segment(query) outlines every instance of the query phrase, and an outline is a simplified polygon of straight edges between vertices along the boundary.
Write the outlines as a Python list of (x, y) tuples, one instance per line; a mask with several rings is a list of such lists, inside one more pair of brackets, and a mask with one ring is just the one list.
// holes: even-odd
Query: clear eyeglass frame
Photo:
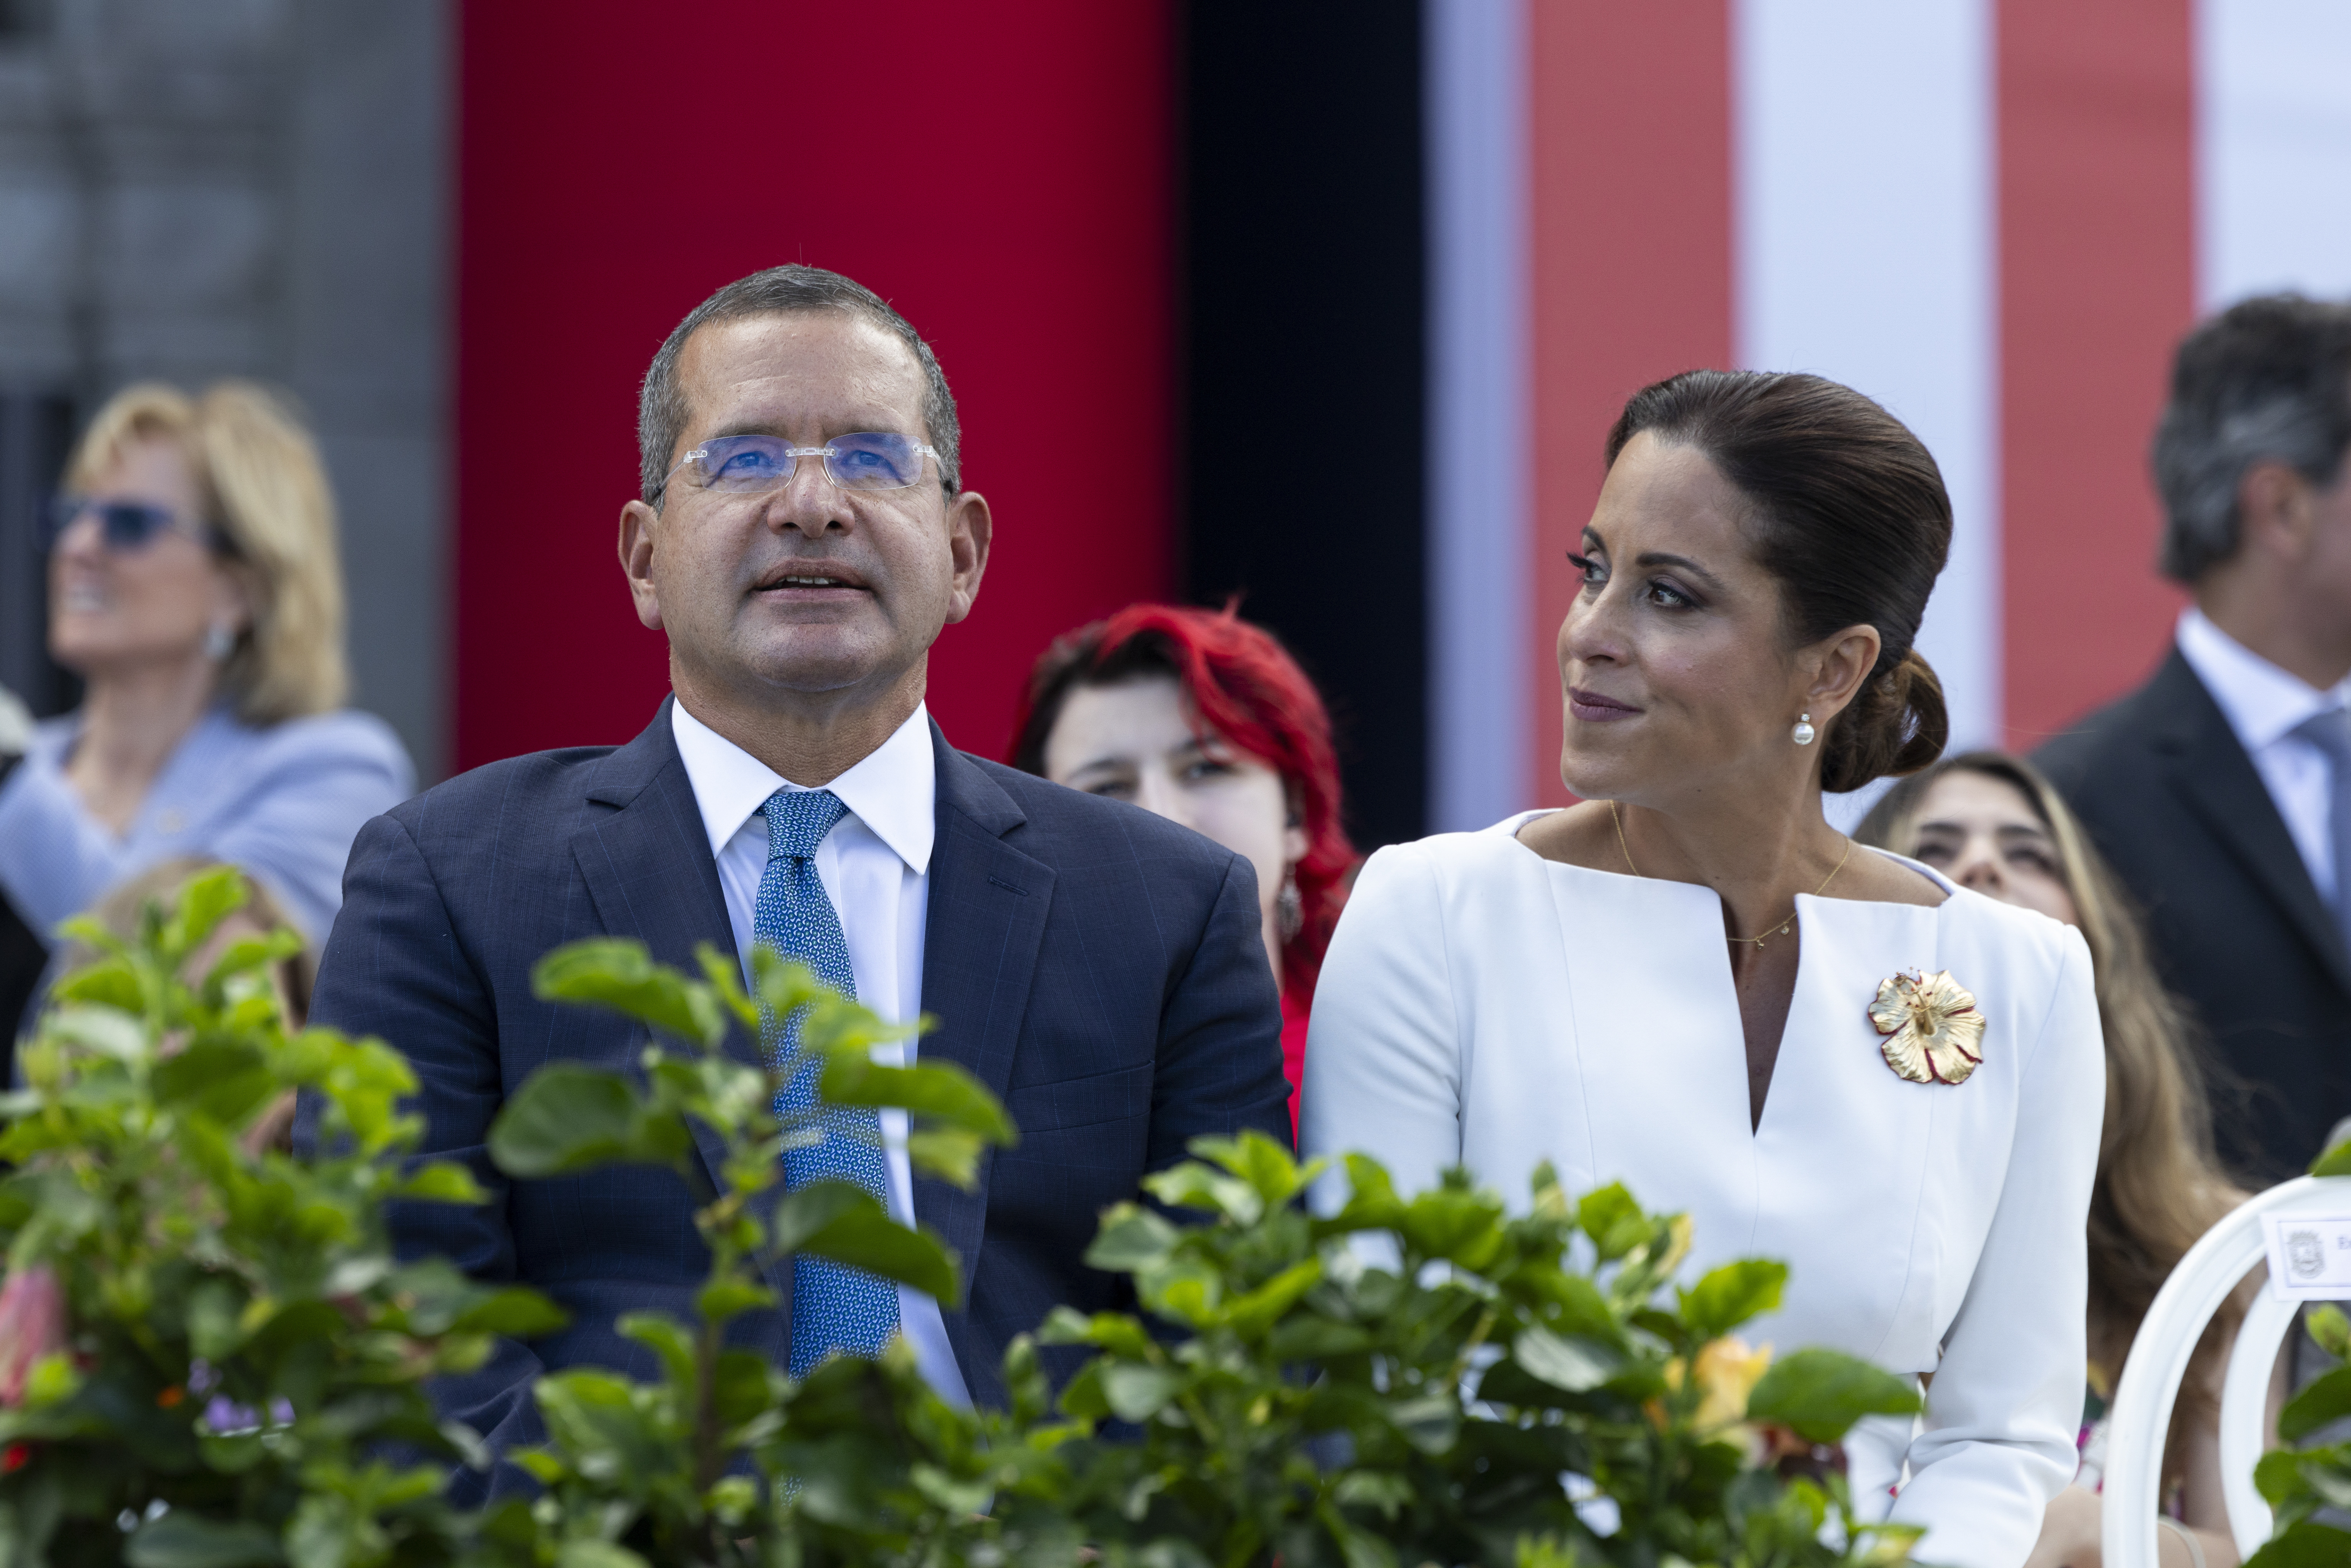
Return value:
[[(924, 458), (940, 459), (937, 449), (889, 432), (859, 432), (833, 437), (821, 446), (794, 446), (775, 436), (744, 434), (710, 438), (688, 452), (664, 479), (664, 489), (683, 473), (687, 487), (719, 495), (746, 496), (768, 494), (790, 485), (803, 458), (820, 458), (827, 481), (844, 491), (883, 493), (918, 486), (925, 475)], [(734, 482), (726, 482), (725, 470), (714, 475), (709, 468), (714, 457), (728, 465), (737, 456), (753, 457), (772, 465), (764, 472), (754, 472)], [(859, 458), (874, 458), (883, 465), (850, 471), (846, 465)]]

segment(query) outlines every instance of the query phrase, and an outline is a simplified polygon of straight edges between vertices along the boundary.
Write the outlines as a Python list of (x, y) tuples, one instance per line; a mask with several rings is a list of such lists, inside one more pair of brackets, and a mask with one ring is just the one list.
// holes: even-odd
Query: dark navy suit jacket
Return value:
[[(618, 1313), (660, 1309), (686, 1321), (707, 1267), (687, 1184), (672, 1171), (627, 1166), (551, 1181), (507, 1182), (486, 1161), (484, 1138), (505, 1097), (543, 1063), (567, 1058), (634, 1071), (645, 1034), (623, 1019), (533, 998), (530, 967), (556, 945), (596, 936), (641, 938), (662, 962), (689, 967), (697, 942), (735, 950), (716, 868), (664, 707), (628, 746), (545, 752), (493, 764), (443, 784), (369, 823), (357, 840), (309, 1016), (315, 1023), (388, 1040), (417, 1071), (428, 1152), (465, 1160), (494, 1196), (483, 1207), (414, 1205), (397, 1213), (394, 1236), (403, 1254), (445, 1253), (479, 1279), (534, 1285), (571, 1312), (571, 1326), (531, 1343), (504, 1343), (486, 1366), (442, 1388), (442, 1406), (502, 1448), (543, 1437), (528, 1383), (539, 1370), (586, 1363), (654, 1376), (653, 1355), (612, 1330)], [(1289, 1142), (1277, 996), (1262, 944), (1255, 876), (1249, 862), (1167, 821), (954, 751), (935, 728), (936, 840), (930, 867), (922, 1004), (939, 1023), (919, 1044), (922, 1060), (959, 1063), (1002, 1099), (1021, 1134), (1018, 1147), (992, 1153), (971, 1193), (918, 1177), (915, 1213), (961, 1255), (967, 1301), (944, 1320), (967, 1386), (982, 1403), (999, 1399), (1002, 1349), (1059, 1302), (1090, 1312), (1124, 1305), (1124, 1281), (1080, 1262), (1104, 1206), (1135, 1196), (1143, 1174), (1182, 1158), (1191, 1138), (1253, 1127)], [(744, 1320), (737, 1338), (785, 1358), (788, 1307)], [(1057, 1375), (1074, 1369), (1067, 1348), (1046, 1352)], [(788, 1260), (769, 1280), (789, 1304)], [(719, 1151), (704, 1128), (703, 1158), (714, 1174)]]

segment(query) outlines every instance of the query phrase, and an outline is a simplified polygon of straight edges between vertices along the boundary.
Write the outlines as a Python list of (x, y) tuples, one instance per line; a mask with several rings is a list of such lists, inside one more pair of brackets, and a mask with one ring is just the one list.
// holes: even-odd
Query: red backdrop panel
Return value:
[(2135, 685), (2153, 668), (2182, 599), (2154, 570), (2160, 517), (2147, 473), (2148, 443), (2166, 393), (2169, 351), (2193, 318), (2192, 31), (2189, 0), (2001, 0), (1998, 12), (2006, 724), (2011, 745), (2025, 750), (2095, 706)]
[(1534, 434), (1534, 627), (1540, 633), (1530, 683), (1532, 786), (1537, 804), (1562, 805), (1570, 800), (1558, 776), (1562, 718), (1553, 638), (1578, 585), (1564, 558), (1588, 519), (1603, 477), (1603, 440), (1627, 397), (1645, 384), (1684, 370), (1732, 364), (1731, 162), (1728, 14), (1723, 0), (1655, 0), (1641, 5), (1531, 5), (1532, 423)]
[(996, 547), (977, 609), (933, 651), (929, 703), (956, 745), (996, 756), (1005, 748), (1019, 680), (1050, 635), (1134, 599), (1165, 595), (1170, 568), (1170, 20), (1162, 3), (1030, 0), (1007, 6), (913, 2), (853, 8), (757, 0), (706, 0), (684, 13), (619, 0), (472, 0), (463, 18), (455, 756), (465, 768), (535, 747), (624, 740), (643, 726), (667, 685), (664, 639), (637, 625), (614, 555), (619, 508), (636, 494), (635, 391), (652, 354), (679, 318), (722, 283), (792, 260), (846, 272), (892, 301), (935, 345), (960, 402), (967, 482), (994, 504)]

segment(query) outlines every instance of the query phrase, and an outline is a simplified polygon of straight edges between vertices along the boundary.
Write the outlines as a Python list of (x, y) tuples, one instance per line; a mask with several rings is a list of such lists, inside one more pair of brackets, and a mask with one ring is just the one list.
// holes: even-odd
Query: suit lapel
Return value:
[(2147, 694), (2168, 723), (2154, 736), (2158, 748), (2172, 755), (2171, 782), (2278, 905), (2346, 994), (2351, 994), (2351, 957), (2341, 925), (2323, 901), (2269, 791), (2220, 706), (2175, 648)]
[[(925, 1011), (938, 1019), (938, 1027), (919, 1043), (921, 1060), (959, 1064), (1001, 1099), (1006, 1092), (1055, 883), (1053, 870), (1003, 841), (1027, 820), (1017, 804), (985, 771), (948, 746), (935, 724), (932, 726), (937, 772), (936, 839), (929, 871), (922, 1000)], [(937, 1180), (919, 1178), (914, 1185), (915, 1214), (959, 1252), (967, 1284), (977, 1270), (986, 1212), (989, 1164), (984, 1159), (976, 1188), (967, 1193)], [(950, 1334), (956, 1334), (963, 1314), (949, 1314)], [(958, 1357), (970, 1364), (959, 1342)]]
[[(587, 789), (587, 821), (572, 839), (571, 850), (606, 935), (643, 940), (656, 960), (700, 975), (695, 947), (705, 941), (725, 953), (735, 952), (735, 940), (715, 862), (688, 775), (675, 747), (667, 698), (653, 721), (634, 741), (606, 758)], [(692, 1129), (712, 1187), (724, 1191), (725, 1145), (715, 1131), (696, 1122)], [(763, 1065), (756, 1044), (737, 1030), (728, 1035), (728, 1053), (751, 1065)], [(770, 1267), (768, 1281), (789, 1303), (789, 1261)]]

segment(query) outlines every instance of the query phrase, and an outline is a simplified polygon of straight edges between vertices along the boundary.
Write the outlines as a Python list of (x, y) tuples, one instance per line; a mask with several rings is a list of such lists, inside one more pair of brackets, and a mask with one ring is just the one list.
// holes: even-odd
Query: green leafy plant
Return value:
[[(635, 1319), (627, 1330), (662, 1352), (664, 1375), (644, 1385), (601, 1372), (560, 1373), (539, 1385), (553, 1442), (526, 1459), (559, 1505), (531, 1516), (566, 1547), (594, 1542), (603, 1563), (981, 1563), (1382, 1568), (1436, 1563), (1826, 1564), (1900, 1560), (1916, 1532), (1855, 1522), (1840, 1479), (1818, 1462), (1862, 1415), (1915, 1411), (1914, 1387), (1851, 1357), (1813, 1349), (1771, 1363), (1732, 1333), (1780, 1301), (1782, 1265), (1741, 1261), (1674, 1289), (1690, 1236), (1686, 1218), (1650, 1215), (1616, 1186), (1571, 1200), (1546, 1169), (1522, 1215), (1458, 1175), (1406, 1200), (1372, 1160), (1350, 1157), (1344, 1206), (1318, 1218), (1301, 1200), (1322, 1172), (1259, 1134), (1198, 1142), (1193, 1159), (1147, 1180), (1154, 1205), (1123, 1204), (1106, 1214), (1088, 1263), (1132, 1277), (1145, 1314), (1054, 1312), (1039, 1337), (1094, 1353), (1057, 1396), (1025, 1337), (1007, 1354), (1004, 1410), (959, 1410), (928, 1390), (902, 1347), (873, 1364), (836, 1359), (797, 1385), (755, 1357), (714, 1350), (718, 1316), (760, 1297), (754, 1263), (764, 1251), (796, 1244), (931, 1289), (950, 1260), (866, 1205), (849, 1232), (819, 1186), (773, 1199), (781, 1130), (765, 1120), (765, 1090), (719, 1050), (721, 1018), (752, 1019), (726, 959), (705, 954), (702, 982), (666, 973), (623, 945), (596, 944), (549, 956), (542, 992), (617, 1008), (700, 1051), (684, 1063), (649, 1051), (643, 1094), (621, 1078), (556, 1067), (524, 1087), (492, 1135), (493, 1155), (518, 1175), (631, 1159), (686, 1166), (689, 1117), (723, 1133), (732, 1188), (702, 1211), (715, 1261), (701, 1329)], [(826, 1056), (825, 1095), (863, 1104), (892, 1092), (951, 1140), (956, 1168), (1010, 1131), (977, 1085), (946, 1070), (873, 1068), (869, 1053), (888, 1028), (789, 966), (760, 959), (758, 987), (773, 1011), (809, 1007), (803, 1046)], [(1785, 1478), (1791, 1458), (1824, 1473)]]
[[(782, 1192), (785, 1148), (824, 1136), (821, 1106), (777, 1115), (777, 1090), (808, 1064), (817, 1064), (821, 1104), (901, 1108), (909, 1113), (908, 1152), (915, 1170), (968, 1186), (986, 1147), (1012, 1143), (1014, 1131), (996, 1100), (954, 1064), (880, 1065), (873, 1048), (914, 1030), (886, 1022), (763, 946), (752, 952), (753, 992), (746, 992), (735, 957), (704, 947), (698, 979), (653, 963), (640, 943), (597, 939), (556, 950), (535, 968), (540, 997), (618, 1009), (653, 1030), (638, 1077), (568, 1062), (540, 1069), (510, 1098), (489, 1131), (489, 1154), (503, 1172), (526, 1179), (623, 1163), (667, 1166), (697, 1190), (696, 1223), (712, 1260), (691, 1323), (649, 1312), (625, 1316), (618, 1327), (659, 1356), (661, 1377), (641, 1384), (603, 1369), (572, 1368), (542, 1376), (534, 1391), (549, 1441), (512, 1456), (545, 1488), (549, 1505), (508, 1504), (485, 1522), (486, 1539), (495, 1549), (569, 1568), (618, 1568), (644, 1562), (729, 1564), (774, 1561), (798, 1493), (763, 1479), (822, 1469), (821, 1462), (779, 1469), (832, 1398), (862, 1418), (872, 1372), (841, 1361), (797, 1386), (761, 1353), (726, 1345), (726, 1326), (747, 1312), (777, 1304), (764, 1269), (785, 1252), (821, 1256), (925, 1291), (952, 1306), (961, 1296), (956, 1258), (933, 1235), (893, 1222), (879, 1199), (851, 1183), (820, 1180)], [(760, 1039), (763, 1018), (798, 1019), (792, 1050), (760, 1068), (726, 1051), (731, 1030)], [(712, 1187), (694, 1140), (697, 1124), (724, 1143), (723, 1186)], [(917, 1377), (895, 1364), (897, 1403), (918, 1407)]]
[[(99, 956), (60, 983), (35, 1036), (19, 1051), (26, 1087), (7, 1098), (0, 1218), (9, 1266), (0, 1312), (0, 1559), (12, 1565), (132, 1563), (137, 1568), (231, 1568), (248, 1563), (422, 1564), (453, 1561), (461, 1549), (456, 1523), (439, 1500), (445, 1467), (478, 1453), (472, 1433), (439, 1425), (420, 1385), (428, 1375), (477, 1364), (496, 1333), (542, 1333), (563, 1320), (534, 1292), (478, 1287), (444, 1262), (396, 1263), (381, 1219), (386, 1200), (474, 1201), (476, 1184), (454, 1164), (405, 1165), (421, 1129), (396, 1106), (415, 1085), (404, 1061), (388, 1048), (317, 1029), (288, 1034), (268, 971), (298, 944), (285, 931), (212, 943), (216, 928), (247, 899), (244, 880), (225, 868), (194, 878), (170, 912), (152, 904), (128, 942), (85, 919), (66, 929)], [(315, 1092), (332, 1153), (306, 1166), (240, 1137), (287, 1090)], [(208, 946), (223, 948), (200, 976), (188, 973)]]
[[(2255, 1467), (2255, 1485), (2274, 1511), (2273, 1537), (2248, 1560), (2247, 1568), (2302, 1568), (2305, 1565), (2351, 1563), (2351, 1532), (2314, 1517), (2322, 1511), (2351, 1510), (2351, 1439), (2301, 1448), (2283, 1448), (2265, 1454)], [(2280, 1412), (2278, 1428), (2281, 1438), (2291, 1446), (2351, 1416), (2351, 1322), (2338, 1307), (2327, 1304), (2309, 1313), (2304, 1322), (2311, 1338), (2336, 1364), (2298, 1392)], [(2325, 1176), (2351, 1175), (2351, 1141), (2327, 1151), (2311, 1166), (2311, 1175)]]
[[(1847, 1356), (1749, 1349), (1736, 1331), (1779, 1302), (1782, 1265), (1736, 1262), (1680, 1288), (1687, 1219), (1647, 1213), (1620, 1186), (1572, 1197), (1543, 1170), (1520, 1213), (1458, 1175), (1407, 1198), (1371, 1160), (1346, 1159), (1340, 1201), (1317, 1214), (1304, 1196), (1338, 1174), (1257, 1134), (1210, 1140), (1104, 1218), (1089, 1262), (1133, 1279), (1140, 1312), (1054, 1315), (1006, 1354), (1002, 1409), (953, 1406), (927, 1385), (903, 1343), (872, 1362), (837, 1358), (798, 1381), (726, 1334), (742, 1313), (773, 1304), (766, 1268), (782, 1251), (820, 1254), (957, 1301), (958, 1260), (854, 1186), (781, 1187), (781, 1151), (820, 1133), (817, 1113), (775, 1113), (778, 1083), (812, 1057), (828, 1103), (905, 1108), (917, 1168), (964, 1183), (1014, 1132), (993, 1098), (952, 1066), (877, 1064), (895, 1029), (761, 949), (747, 990), (732, 956), (704, 952), (699, 976), (656, 966), (636, 944), (594, 941), (551, 953), (535, 972), (540, 995), (622, 1012), (651, 1030), (636, 1072), (551, 1064), (516, 1092), (490, 1133), (492, 1158), (520, 1180), (627, 1163), (667, 1168), (694, 1186), (712, 1265), (690, 1321), (636, 1313), (620, 1326), (656, 1355), (651, 1380), (576, 1366), (538, 1380), (548, 1442), (514, 1455), (542, 1491), (467, 1517), (442, 1502), (447, 1466), (488, 1462), (472, 1434), (434, 1422), (420, 1380), (477, 1364), (496, 1333), (530, 1338), (559, 1321), (540, 1297), (470, 1284), (443, 1262), (395, 1263), (381, 1218), (389, 1199), (476, 1200), (457, 1167), (408, 1160), (419, 1131), (397, 1108), (414, 1082), (390, 1049), (317, 1030), (287, 1035), (263, 973), (289, 938), (241, 940), (192, 983), (182, 976), (242, 891), (229, 874), (201, 880), (125, 943), (83, 927), (100, 961), (66, 981), (26, 1059), (29, 1087), (11, 1101), (0, 1214), (11, 1270), (0, 1293), (0, 1565), (125, 1562), (137, 1567), (646, 1568), (652, 1564), (942, 1568), (1409, 1568), (1438, 1563), (1811, 1568), (1902, 1561), (1911, 1532), (1855, 1523), (1829, 1449), (1862, 1415), (1915, 1409), (1912, 1387)], [(307, 1167), (239, 1138), (289, 1085), (319, 1095), (326, 1155)], [(798, 1014), (798, 1056), (760, 1067), (729, 1053), (729, 1034)], [(1092, 1358), (1057, 1392), (1040, 1368), (1040, 1342), (1085, 1346)]]

